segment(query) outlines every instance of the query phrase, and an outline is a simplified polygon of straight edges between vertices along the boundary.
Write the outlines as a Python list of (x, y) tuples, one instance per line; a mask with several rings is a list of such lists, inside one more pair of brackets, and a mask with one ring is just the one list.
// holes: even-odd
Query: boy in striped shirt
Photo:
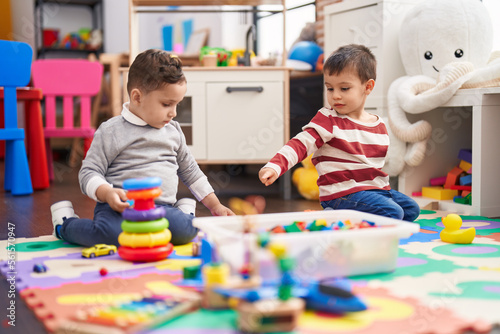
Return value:
[(351, 44), (339, 48), (329, 56), (324, 65), (323, 70), (328, 102), (332, 108), (321, 108), (307, 126), (303, 126), (303, 131), (289, 141), (259, 172), (259, 179), (267, 186), (271, 184), (280, 176), (309, 155), (314, 153), (312, 160), (319, 174), (318, 183), (322, 208), (356, 210), (408, 221), (414, 221), (420, 213), (419, 206), (412, 198), (390, 188), (389, 177), (382, 169), (389, 145), (389, 137), (385, 124), (379, 116), (366, 112), (364, 108), (366, 98), (374, 88), (376, 76), (376, 59), (370, 50), (364, 46)]

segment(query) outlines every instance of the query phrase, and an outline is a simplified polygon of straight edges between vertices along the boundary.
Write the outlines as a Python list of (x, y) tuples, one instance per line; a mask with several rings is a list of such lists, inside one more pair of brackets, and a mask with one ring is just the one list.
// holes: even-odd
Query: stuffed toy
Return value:
[(300, 167), (295, 170), (292, 175), (292, 183), (296, 186), (298, 191), (301, 196), (307, 199), (312, 200), (319, 200), (319, 188), (317, 182), (319, 176), (317, 171), (311, 160), (312, 154), (302, 161), (303, 167)]
[(399, 45), (401, 58), (407, 75), (396, 79), (388, 89), (388, 114), (389, 124), (392, 134), (391, 143), (384, 170), (392, 176), (400, 174), (406, 165), (417, 166), (424, 160), (427, 141), (431, 137), (432, 127), (426, 120), (420, 120), (413, 124), (408, 121), (406, 113), (419, 114), (435, 109), (445, 103), (460, 89), (500, 86), (500, 53), (492, 53), (493, 37), (493, 28), (488, 11), (479, 0), (427, 0), (418, 4), (407, 13), (399, 32)]

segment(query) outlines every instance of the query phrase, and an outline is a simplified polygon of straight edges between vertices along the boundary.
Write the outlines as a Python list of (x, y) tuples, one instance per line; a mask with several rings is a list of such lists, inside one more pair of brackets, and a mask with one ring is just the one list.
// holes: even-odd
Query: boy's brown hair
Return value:
[(323, 68), (323, 73), (327, 75), (337, 75), (347, 68), (355, 71), (362, 82), (365, 82), (371, 79), (376, 80), (376, 68), (377, 64), (376, 59), (370, 49), (362, 45), (352, 44), (347, 45), (339, 48), (331, 54), (325, 62)]
[(171, 55), (166, 51), (155, 49), (149, 49), (139, 54), (135, 59), (129, 69), (127, 88), (129, 95), (134, 88), (137, 88), (146, 94), (160, 88), (166, 84), (173, 84), (183, 82), (187, 82), (182, 70), (182, 62), (177, 56)]

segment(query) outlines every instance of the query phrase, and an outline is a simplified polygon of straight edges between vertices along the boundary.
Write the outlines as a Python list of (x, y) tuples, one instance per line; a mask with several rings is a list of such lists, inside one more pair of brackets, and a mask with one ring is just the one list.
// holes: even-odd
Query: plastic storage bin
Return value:
[[(326, 210), (322, 211), (281, 213), (244, 216), (210, 217), (195, 218), (193, 224), (206, 234), (209, 241), (215, 245), (217, 254), (221, 260), (228, 263), (235, 273), (243, 265), (246, 251), (250, 250), (253, 255), (253, 262), (258, 264), (260, 274), (265, 280), (279, 277), (278, 269), (270, 252), (264, 249), (257, 249), (256, 242), (257, 232), (268, 230), (278, 225), (289, 225), (296, 221), (302, 221), (308, 224), (317, 219), (325, 219), (329, 225), (335, 222), (349, 220), (353, 223), (358, 223), (364, 220), (376, 223), (378, 227), (359, 229), (271, 234), (271, 242), (279, 242), (285, 244), (289, 255), (296, 259), (296, 266), (294, 273), (298, 279), (339, 277), (395, 271), (398, 254), (398, 244), (400, 238), (406, 238), (419, 231), (419, 225), (398, 220), (351, 210)], [(243, 233), (245, 222), (250, 224), (253, 233)]]

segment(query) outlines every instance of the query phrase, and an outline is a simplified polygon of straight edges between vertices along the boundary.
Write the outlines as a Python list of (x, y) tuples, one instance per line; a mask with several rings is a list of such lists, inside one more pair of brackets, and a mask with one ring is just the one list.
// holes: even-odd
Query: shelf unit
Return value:
[(472, 205), (467, 205), (456, 203), (450, 200), (443, 201), (422, 197), (414, 198), (422, 207), (432, 202), (438, 202), (440, 210), (451, 211), (466, 214), (494, 217), (500, 217), (500, 182), (498, 176), (498, 167), (500, 163), (500, 151), (497, 146), (500, 141), (500, 132), (497, 127), (500, 122), (500, 87), (476, 89), (461, 89), (444, 105), (437, 109), (411, 117), (410, 121), (414, 122), (418, 119), (424, 119), (430, 122), (433, 127), (432, 135), (428, 142), (426, 156), (421, 165), (411, 168), (407, 166), (404, 171), (399, 177), (399, 190), (408, 195), (416, 191), (420, 191), (423, 186), (428, 186), (431, 178), (444, 176), (460, 162), (457, 157), (460, 149), (472, 149)]
[[(286, 48), (285, 44), (286, 12), (285, 0), (129, 0), (129, 18), (130, 30), (129, 34), (130, 42), (130, 64), (140, 52), (139, 47), (139, 25), (138, 18), (139, 14), (165, 12), (175, 13), (181, 11), (174, 9), (170, 9), (165, 6), (205, 6), (216, 6), (220, 8), (214, 9), (201, 10), (199, 9), (193, 10), (185, 9), (180, 12), (193, 12), (199, 13), (208, 12), (272, 12), (278, 12), (283, 14), (283, 60), (282, 64), (286, 64)], [(282, 8), (278, 10), (272, 10), (266, 9), (262, 11), (256, 7), (264, 5), (276, 5)], [(252, 7), (243, 9), (225, 9), (224, 6)], [(158, 9), (152, 9), (147, 7), (159, 7), (157, 6), (165, 7)]]
[[(35, 28), (37, 29), (35, 39), (35, 45), (37, 52), (37, 58), (43, 58), (48, 52), (54, 52), (72, 54), (81, 54), (86, 57), (89, 53), (94, 53), (99, 54), (103, 52), (103, 45), (98, 49), (70, 49), (59, 47), (43, 47), (43, 31), (45, 24), (43, 17), (43, 10), (46, 5), (61, 6), (82, 6), (89, 7), (92, 12), (92, 16), (91, 29), (100, 29), (103, 33), (103, 1), (101, 0), (36, 0), (35, 3)], [(60, 36), (62, 39), (64, 36)]]

